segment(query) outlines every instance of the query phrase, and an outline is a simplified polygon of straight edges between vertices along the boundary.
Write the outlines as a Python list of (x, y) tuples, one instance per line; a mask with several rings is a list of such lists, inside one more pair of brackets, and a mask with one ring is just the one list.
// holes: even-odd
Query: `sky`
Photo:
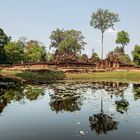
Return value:
[(120, 19), (119, 23), (115, 24), (115, 31), (110, 29), (105, 33), (104, 44), (104, 58), (108, 52), (113, 50), (117, 45), (115, 42), (116, 38), (117, 32), (124, 30), (128, 32), (130, 36), (131, 40), (130, 44), (127, 46), (125, 48), (126, 53), (130, 54), (136, 44), (140, 44), (140, 7), (139, 9), (140, 4), (140, 0), (0, 0), (0, 28), (2, 28), (8, 36), (12, 36), (12, 40), (17, 40), (21, 37), (26, 37), (29, 39), (39, 40), (46, 45), (47, 50), (49, 50), (50, 41), (49, 37), (52, 31), (58, 28), (62, 29), (63, 28), (66, 30), (73, 29), (81, 31), (87, 43), (85, 47), (84, 53), (91, 55), (93, 48), (100, 56), (101, 52), (101, 34), (100, 30), (95, 29), (90, 26), (90, 22), (92, 13), (96, 11), (99, 8), (108, 9), (114, 12), (119, 14)]

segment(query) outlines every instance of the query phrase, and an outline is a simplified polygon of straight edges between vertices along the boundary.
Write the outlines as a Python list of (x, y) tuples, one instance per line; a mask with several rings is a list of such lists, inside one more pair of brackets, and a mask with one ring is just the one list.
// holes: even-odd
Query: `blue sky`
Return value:
[(91, 18), (91, 14), (99, 8), (108, 9), (119, 14), (121, 22), (115, 24), (116, 32), (110, 30), (105, 33), (105, 44), (104, 42), (105, 56), (107, 52), (113, 50), (117, 46), (115, 43), (116, 33), (118, 31), (125, 30), (130, 34), (131, 40), (130, 44), (126, 47), (126, 51), (129, 55), (133, 49), (135, 44), (140, 44), (140, 26), (139, 28), (140, 20), (140, 0), (0, 0), (0, 28), (4, 29), (5, 32), (10, 36), (12, 36), (13, 40), (17, 40), (20, 37), (25, 36), (30, 39), (34, 39), (39, 40), (45, 44), (48, 50), (50, 42), (49, 37), (52, 31), (57, 28), (72, 29), (81, 30), (84, 36), (87, 43), (86, 47), (84, 52), (90, 55), (93, 48), (96, 52), (100, 54), (101, 52), (101, 35), (100, 31), (92, 28), (89, 23)]

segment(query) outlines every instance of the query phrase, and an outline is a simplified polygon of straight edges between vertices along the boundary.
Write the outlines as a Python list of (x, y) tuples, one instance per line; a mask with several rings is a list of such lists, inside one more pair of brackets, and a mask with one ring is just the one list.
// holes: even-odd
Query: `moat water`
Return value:
[(66, 82), (64, 83), (53, 84), (46, 86), (24, 85), (12, 85), (6, 86), (6, 84), (2, 84), (0, 87), (0, 139), (3, 140), (58, 140), (94, 140), (92, 139), (101, 140), (124, 139), (131, 140), (140, 140), (140, 84), (124, 83), (100, 82), (86, 82), (82, 83), (78, 82)]

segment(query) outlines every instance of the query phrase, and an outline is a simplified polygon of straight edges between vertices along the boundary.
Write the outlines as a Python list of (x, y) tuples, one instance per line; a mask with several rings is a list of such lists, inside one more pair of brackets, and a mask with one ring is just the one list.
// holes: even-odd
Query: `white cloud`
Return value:
[(113, 30), (112, 28), (110, 28), (105, 32), (108, 34), (113, 35), (113, 36), (117, 34), (117, 30), (114, 26)]

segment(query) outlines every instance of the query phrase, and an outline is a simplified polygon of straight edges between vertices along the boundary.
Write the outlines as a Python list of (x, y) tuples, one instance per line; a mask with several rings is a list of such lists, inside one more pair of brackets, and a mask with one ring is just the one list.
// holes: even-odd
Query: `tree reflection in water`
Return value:
[(52, 111), (56, 111), (56, 113), (60, 112), (61, 110), (61, 112), (65, 111), (69, 112), (67, 111), (72, 112), (77, 111), (81, 109), (82, 102), (81, 104), (80, 100), (79, 102), (77, 97), (70, 98), (72, 97), (68, 97), (67, 99), (57, 99), (51, 100), (50, 104)]
[(107, 134), (108, 131), (112, 131), (117, 129), (118, 123), (119, 122), (114, 121), (113, 118), (102, 112), (98, 114), (94, 114), (94, 115), (89, 117), (90, 125), (92, 131), (95, 130), (98, 135), (103, 133)]
[(100, 113), (96, 114), (92, 114), (94, 115), (89, 117), (90, 126), (92, 131), (96, 131), (96, 134), (99, 135), (105, 133), (103, 134), (107, 134), (107, 132), (115, 130), (117, 130), (118, 122), (114, 120), (113, 119), (112, 117), (104, 113), (103, 109), (103, 105), (102, 92), (101, 95), (101, 109)]
[(129, 104), (127, 100), (125, 99), (124, 98), (124, 91), (128, 88), (129, 84), (125, 83), (120, 83), (108, 82), (104, 82), (104, 86), (105, 84), (104, 88), (109, 94), (119, 96), (121, 97), (121, 100), (117, 101), (115, 101), (116, 106), (116, 110), (121, 113), (123, 114), (123, 113), (127, 111)]
[(25, 97), (31, 101), (39, 99), (38, 98), (38, 97), (46, 95), (45, 94), (45, 92), (43, 88), (41, 86), (41, 88), (33, 86), (27, 86), (24, 91)]
[[(110, 116), (104, 113), (103, 109), (103, 105), (102, 94), (101, 92), (101, 112), (97, 114), (93, 114), (95, 115), (89, 117), (90, 125), (92, 131), (95, 130), (97, 134), (101, 134), (103, 133), (107, 134), (108, 131), (112, 131), (117, 129), (118, 123), (117, 121), (116, 121)], [(126, 110), (129, 104), (124, 98), (124, 92), (127, 88), (128, 86), (128, 84), (119, 83), (107, 82), (102, 82), (101, 84), (103, 85), (103, 89), (108, 92), (108, 94), (119, 96), (123, 97), (122, 98), (120, 101), (116, 101), (116, 102), (117, 105), (116, 110), (120, 112), (126, 111), (128, 110)]]
[(43, 96), (45, 93), (44, 94), (44, 89), (42, 88), (37, 87), (33, 86), (24, 86), (16, 85), (16, 86), (9, 88), (11, 87), (6, 88), (8, 87), (2, 87), (0, 91), (1, 91), (0, 102), (0, 113), (2, 113), (5, 107), (12, 102), (17, 102), (17, 101), (21, 103), (22, 103), (26, 102), (23, 100), (27, 99), (31, 101), (33, 100), (37, 100), (39, 96)]
[(124, 114), (122, 113), (127, 112), (129, 104), (129, 102), (125, 99), (122, 97), (123, 98), (119, 101), (115, 101), (116, 106), (116, 110), (121, 113)]
[(61, 85), (61, 87), (57, 88), (59, 87), (55, 87), (54, 90), (54, 94), (50, 94), (50, 104), (51, 110), (56, 112), (56, 113), (65, 111), (68, 112), (72, 112), (80, 110), (82, 105), (81, 98), (81, 97), (77, 92), (76, 94), (76, 90), (74, 87), (73, 89), (71, 85), (71, 88), (70, 85), (66, 86), (67, 85)]
[(120, 91), (121, 100), (115, 101), (116, 107), (116, 109), (119, 113), (124, 114), (122, 113), (127, 112), (129, 104), (129, 103), (124, 97), (124, 91), (122, 91), (121, 93)]
[(140, 84), (133, 84), (134, 99), (136, 100), (140, 99)]

